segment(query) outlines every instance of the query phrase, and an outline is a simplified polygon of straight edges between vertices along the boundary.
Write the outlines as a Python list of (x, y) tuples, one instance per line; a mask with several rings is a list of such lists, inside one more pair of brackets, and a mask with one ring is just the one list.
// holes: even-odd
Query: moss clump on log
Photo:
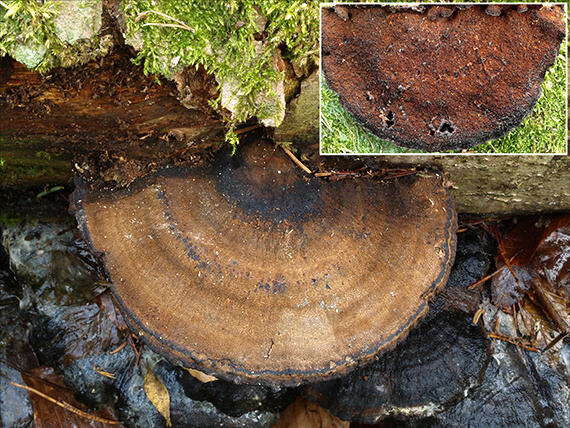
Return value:
[[(237, 107), (233, 109), (235, 121), (240, 122), (255, 116), (261, 121), (268, 118), (276, 118), (275, 123), (279, 124), (282, 111), (271, 107), (278, 96), (272, 84), (285, 78), (283, 71), (276, 63), (276, 57), (282, 56), (297, 65), (299, 69), (312, 65), (316, 58), (318, 46), (318, 2), (273, 0), (255, 1), (251, 0), (209, 1), (207, 7), (200, 0), (167, 2), (159, 4), (146, 0), (130, 0), (122, 3), (127, 31), (126, 43), (134, 45), (139, 52), (136, 61), (144, 63), (145, 73), (172, 76), (186, 66), (202, 66), (209, 72), (215, 75), (220, 85), (230, 84), (232, 93), (229, 100), (223, 100), (226, 105), (222, 105), (222, 93), (212, 104), (226, 108), (233, 98), (237, 98)], [(260, 94), (266, 99), (262, 103), (259, 99)]]

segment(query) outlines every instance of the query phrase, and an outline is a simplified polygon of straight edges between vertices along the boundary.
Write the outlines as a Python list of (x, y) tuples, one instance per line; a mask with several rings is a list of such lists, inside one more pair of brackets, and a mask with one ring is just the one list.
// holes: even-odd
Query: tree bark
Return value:
[(500, 216), (565, 212), (570, 211), (570, 157), (557, 155), (537, 156), (520, 155), (506, 156), (443, 156), (392, 156), (388, 162), (391, 166), (432, 168), (444, 172), (451, 184), (451, 191), (455, 198), (458, 212), (474, 216)]

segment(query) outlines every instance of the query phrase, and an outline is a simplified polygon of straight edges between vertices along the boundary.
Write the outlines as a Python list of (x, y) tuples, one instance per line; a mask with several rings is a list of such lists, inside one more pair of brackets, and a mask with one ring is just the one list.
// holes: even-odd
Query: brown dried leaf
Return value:
[(145, 391), (147, 396), (151, 402), (159, 412), (165, 419), (168, 427), (172, 426), (170, 416), (170, 397), (167, 389), (162, 381), (149, 366), (147, 366), (145, 378)]
[(522, 266), (530, 263), (541, 243), (551, 234), (560, 227), (567, 225), (570, 221), (570, 213), (552, 218), (536, 217), (530, 217), (523, 220), (516, 225), (507, 235), (503, 237), (502, 241), (505, 252), (505, 256), (508, 258), (516, 256), (511, 263), (518, 266)]
[(344, 421), (333, 415), (327, 410), (316, 404), (309, 401), (301, 395), (297, 400), (284, 411), (277, 422), (272, 428), (350, 428), (350, 422)]
[[(73, 392), (64, 385), (62, 377), (54, 372), (50, 367), (40, 367), (27, 373), (22, 372), (22, 378), (29, 388), (29, 394), (34, 406), (34, 422), (36, 428), (87, 427), (96, 428), (123, 427), (116, 419), (112, 411), (108, 408), (92, 412), (87, 412), (86, 407), (73, 398)], [(41, 393), (49, 398), (41, 397)]]
[(203, 383), (206, 383), (218, 380), (215, 376), (208, 375), (200, 371), (189, 368), (183, 368), (191, 375), (198, 380)]

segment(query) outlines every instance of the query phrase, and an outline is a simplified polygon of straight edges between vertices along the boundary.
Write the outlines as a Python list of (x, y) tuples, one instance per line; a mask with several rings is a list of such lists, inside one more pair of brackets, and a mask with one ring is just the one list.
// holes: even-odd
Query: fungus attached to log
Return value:
[(344, 19), (334, 7), (322, 8), (322, 67), (328, 86), (338, 94), (341, 105), (361, 123), (379, 136), (401, 146), (430, 152), (469, 148), (502, 136), (514, 129), (530, 114), (541, 94), (541, 86), (546, 70), (553, 65), (565, 34), (565, 16), (562, 6), (528, 5), (526, 10), (515, 5), (476, 5), (469, 8), (430, 6), (420, 10), (378, 5), (345, 6)]
[(81, 230), (94, 249), (102, 254), (112, 283), (112, 291), (130, 326), (147, 344), (174, 362), (223, 378), (270, 385), (292, 385), (339, 375), (371, 359), (379, 352), (394, 347), (426, 312), (429, 299), (445, 284), (455, 253), (456, 216), (453, 199), (437, 174), (417, 174), (387, 181), (370, 179), (329, 182), (303, 175), (282, 151), (260, 140), (240, 145), (234, 158), (225, 153), (209, 166), (169, 168), (119, 191), (95, 191), (81, 187), (76, 190), (73, 203)]

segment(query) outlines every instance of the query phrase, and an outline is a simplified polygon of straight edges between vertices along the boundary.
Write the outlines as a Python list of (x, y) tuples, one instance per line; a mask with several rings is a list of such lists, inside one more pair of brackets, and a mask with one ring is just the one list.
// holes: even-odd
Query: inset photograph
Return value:
[(415, 153), (484, 154), (567, 154), (567, 30), (566, 25), (567, 5), (563, 3), (533, 4), (501, 4), (345, 3), (322, 3), (321, 8), (321, 117), (320, 130), (321, 154), (396, 154)]

